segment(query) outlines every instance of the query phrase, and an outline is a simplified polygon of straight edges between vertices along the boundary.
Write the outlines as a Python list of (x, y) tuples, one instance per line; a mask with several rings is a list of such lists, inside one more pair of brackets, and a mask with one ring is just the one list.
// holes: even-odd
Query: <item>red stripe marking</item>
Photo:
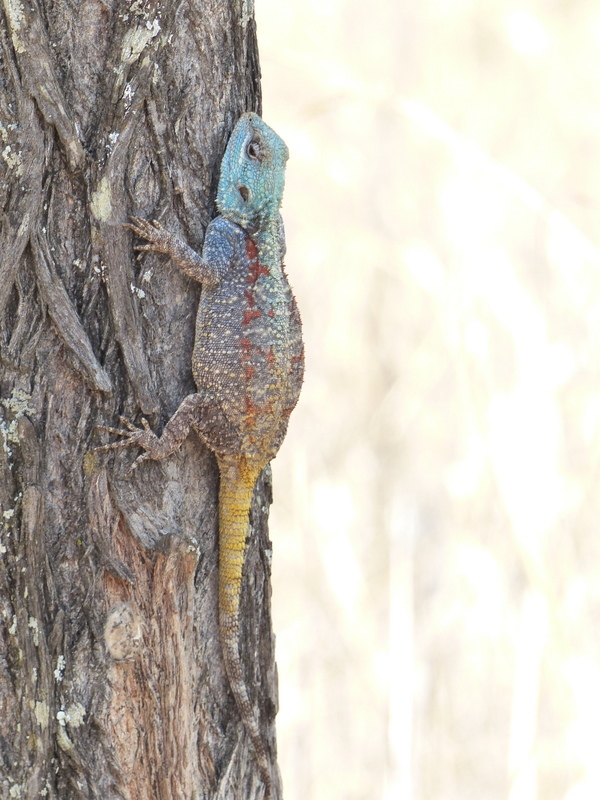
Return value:
[(253, 320), (261, 316), (262, 312), (257, 308), (253, 309), (249, 309), (245, 311), (242, 321), (242, 326), (246, 326)]

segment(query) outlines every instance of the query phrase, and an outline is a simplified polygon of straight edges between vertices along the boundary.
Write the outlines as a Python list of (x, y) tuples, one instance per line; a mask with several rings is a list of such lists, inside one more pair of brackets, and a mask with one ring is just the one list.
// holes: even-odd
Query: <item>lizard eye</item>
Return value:
[(256, 140), (252, 140), (247, 146), (246, 151), (247, 155), (251, 160), (258, 161), (262, 160), (261, 157), (261, 150), (260, 143)]

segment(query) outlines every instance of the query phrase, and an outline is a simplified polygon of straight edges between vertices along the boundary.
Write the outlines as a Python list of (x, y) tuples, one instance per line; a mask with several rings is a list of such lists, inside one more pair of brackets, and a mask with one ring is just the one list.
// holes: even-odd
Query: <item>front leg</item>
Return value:
[(187, 437), (191, 428), (196, 426), (203, 407), (203, 397), (199, 394), (193, 394), (186, 397), (166, 425), (160, 438), (153, 433), (146, 419), (142, 418), (142, 428), (137, 427), (121, 416), (120, 421), (125, 427), (121, 429), (99, 426), (99, 428), (124, 438), (120, 441), (97, 447), (94, 451), (106, 451), (135, 445), (143, 448), (144, 452), (135, 459), (127, 474), (131, 474), (142, 462), (149, 459), (156, 460), (162, 460), (176, 451)]
[(219, 282), (216, 270), (204, 259), (182, 240), (166, 230), (162, 226), (157, 220), (149, 221), (136, 217), (131, 217), (129, 223), (124, 223), (124, 226), (130, 229), (139, 236), (149, 241), (148, 245), (135, 246), (134, 250), (165, 253), (173, 259), (186, 275), (199, 282), (210, 285), (215, 285)]

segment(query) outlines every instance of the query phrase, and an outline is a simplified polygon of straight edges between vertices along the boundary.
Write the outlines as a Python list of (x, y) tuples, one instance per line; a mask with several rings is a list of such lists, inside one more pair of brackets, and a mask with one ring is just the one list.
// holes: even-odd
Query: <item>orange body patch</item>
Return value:
[(268, 268), (260, 264), (258, 258), (258, 250), (256, 244), (249, 236), (246, 240), (246, 251), (248, 258), (248, 269), (247, 282), (250, 284), (255, 284), (261, 275), (270, 275), (270, 272)]
[(252, 309), (247, 309), (244, 314), (242, 321), (242, 325), (244, 326), (248, 325), (251, 321), (260, 317), (262, 313), (257, 307)]

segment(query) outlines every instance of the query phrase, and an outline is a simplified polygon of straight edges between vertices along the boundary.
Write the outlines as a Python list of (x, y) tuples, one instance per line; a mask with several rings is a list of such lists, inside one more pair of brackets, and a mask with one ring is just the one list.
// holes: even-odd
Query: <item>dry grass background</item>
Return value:
[(280, 680), (279, 749), (287, 800), (597, 800), (600, 796), (600, 168), (600, 8), (593, 1), (389, 0), (256, 0), (266, 119), (286, 140), (291, 150), (284, 208), (288, 239), (287, 267), (301, 304), (307, 339), (307, 378), (288, 438), (274, 466), (274, 607)]

